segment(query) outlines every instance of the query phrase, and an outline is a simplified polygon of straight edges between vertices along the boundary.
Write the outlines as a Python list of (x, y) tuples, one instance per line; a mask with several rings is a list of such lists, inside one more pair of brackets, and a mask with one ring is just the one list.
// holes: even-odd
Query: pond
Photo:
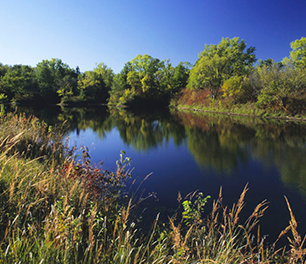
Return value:
[[(93, 162), (103, 161), (103, 168), (114, 171), (121, 150), (125, 151), (126, 155), (132, 158), (132, 178), (126, 186), (144, 198), (143, 206), (147, 208), (146, 211), (155, 216), (160, 211), (165, 219), (178, 208), (178, 192), (183, 197), (189, 193), (197, 190), (212, 197), (205, 208), (208, 214), (213, 199), (217, 199), (221, 185), (225, 204), (230, 206), (237, 201), (244, 187), (248, 184), (249, 189), (246, 196), (244, 212), (241, 216), (241, 221), (245, 220), (257, 204), (266, 199), (269, 203), (269, 207), (261, 221), (261, 233), (267, 235), (269, 241), (274, 241), (280, 232), (288, 226), (290, 217), (284, 197), (288, 198), (299, 225), (300, 234), (305, 234), (306, 225), (306, 124), (256, 118), (181, 112), (163, 110), (152, 112), (138, 111), (138, 113), (117, 109), (110, 110), (104, 107), (80, 108), (63, 108), (55, 107), (51, 109), (18, 109), (36, 115), (50, 124), (67, 120), (69, 127), (67, 134), (71, 145), (87, 146)], [(132, 186), (133, 179), (138, 179)]]

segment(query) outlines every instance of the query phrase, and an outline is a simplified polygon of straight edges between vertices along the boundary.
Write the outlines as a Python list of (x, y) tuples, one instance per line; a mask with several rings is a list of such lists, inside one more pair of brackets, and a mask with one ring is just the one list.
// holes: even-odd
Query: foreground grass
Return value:
[(169, 223), (160, 223), (158, 214), (149, 233), (142, 233), (135, 217), (135, 203), (131, 200), (122, 200), (121, 189), (128, 175), (128, 160), (121, 154), (116, 172), (109, 172), (91, 164), (88, 152), (84, 149), (81, 161), (76, 160), (73, 149), (67, 149), (63, 143), (63, 127), (49, 127), (35, 118), (22, 115), (9, 114), (0, 116), (0, 228), (1, 235), (0, 248), (0, 263), (241, 263), (305, 263), (304, 239), (297, 233), (297, 223), (287, 200), (291, 220), (288, 227), (281, 232), (279, 239), (288, 238), (288, 248), (278, 248), (277, 243), (267, 246), (260, 234), (258, 223), (267, 208), (266, 200), (258, 205), (245, 223), (240, 222), (239, 216), (244, 206), (244, 199), (248, 188), (244, 189), (237, 203), (230, 207), (223, 206), (222, 191), (213, 203), (213, 207), (207, 218), (201, 217), (208, 198), (199, 193), (194, 193), (183, 199), (179, 197), (182, 207), (180, 212), (169, 218)]

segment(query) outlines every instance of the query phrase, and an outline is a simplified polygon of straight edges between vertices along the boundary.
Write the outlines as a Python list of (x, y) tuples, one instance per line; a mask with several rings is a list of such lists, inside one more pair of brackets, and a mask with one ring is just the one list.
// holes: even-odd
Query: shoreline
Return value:
[(267, 119), (273, 119), (280, 120), (291, 121), (306, 122), (306, 117), (304, 118), (295, 117), (289, 116), (274, 116), (268, 115), (262, 116), (264, 115), (247, 114), (243, 114), (232, 112), (224, 112), (216, 110), (207, 110), (195, 108), (191, 108), (182, 106), (176, 106), (178, 107), (173, 107), (174, 109), (187, 111), (191, 112), (195, 112), (202, 113), (200, 112), (206, 113), (217, 114), (231, 116), (239, 116), (256, 118)]

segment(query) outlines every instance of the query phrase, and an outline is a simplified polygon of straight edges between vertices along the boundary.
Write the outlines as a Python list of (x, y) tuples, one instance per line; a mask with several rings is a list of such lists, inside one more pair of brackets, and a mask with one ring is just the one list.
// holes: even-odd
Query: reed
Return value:
[[(49, 127), (35, 118), (22, 115), (9, 114), (0, 118), (0, 246), (0, 263), (126, 263), (130, 264), (147, 263), (299, 263), (305, 263), (305, 239), (297, 231), (297, 223), (288, 200), (286, 200), (291, 218), (289, 226), (281, 232), (276, 242), (271, 246), (267, 245), (260, 233), (259, 221), (267, 209), (267, 200), (258, 204), (245, 222), (241, 222), (241, 212), (245, 206), (244, 200), (248, 190), (247, 185), (236, 203), (230, 207), (223, 204), (222, 189), (212, 206), (212, 210), (204, 217), (204, 208), (208, 198), (199, 193), (195, 192), (184, 199), (178, 199), (182, 206), (175, 216), (170, 217), (168, 223), (160, 223), (158, 214), (149, 232), (143, 233), (137, 221), (133, 221), (135, 206), (132, 199), (122, 200), (121, 191), (125, 181), (130, 175), (128, 159), (121, 153), (115, 172), (109, 172), (100, 167), (91, 164), (88, 152), (85, 147), (81, 160), (76, 160), (73, 149), (68, 149), (63, 143), (63, 127)], [(278, 241), (284, 237), (288, 237), (288, 247), (278, 247)]]

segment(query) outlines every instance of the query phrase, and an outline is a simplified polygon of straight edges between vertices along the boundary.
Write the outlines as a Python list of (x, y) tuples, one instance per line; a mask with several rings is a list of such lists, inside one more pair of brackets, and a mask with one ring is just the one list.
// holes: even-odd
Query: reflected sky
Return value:
[[(132, 190), (136, 190), (140, 183), (148, 174), (153, 173), (140, 187), (145, 190), (144, 195), (155, 191), (158, 199), (149, 199), (146, 204), (148, 211), (156, 212), (161, 211), (170, 212), (178, 207), (177, 199), (178, 191), (184, 196), (191, 192), (198, 190), (207, 195), (211, 195), (212, 199), (216, 198), (222, 185), (225, 205), (235, 203), (247, 183), (249, 188), (246, 198), (246, 206), (242, 218), (246, 218), (257, 204), (266, 199), (270, 202), (269, 208), (261, 222), (263, 234), (270, 234), (271, 241), (276, 238), (280, 231), (288, 225), (289, 215), (284, 198), (284, 194), (288, 197), (299, 224), (301, 233), (305, 234), (306, 226), (306, 125), (281, 121), (176, 112), (171, 113), (162, 111), (147, 113), (133, 113), (120, 110), (108, 110), (104, 108), (93, 108), (89, 109), (79, 108), (67, 108), (54, 111), (34, 112), (48, 123), (56, 123), (66, 119), (69, 126), (67, 133), (71, 145), (84, 146), (89, 147), (89, 153), (94, 163), (102, 161), (105, 169), (114, 170), (121, 150), (125, 151), (127, 156), (132, 158), (133, 178), (128, 185), (135, 179), (138, 179)], [(211, 200), (207, 206), (207, 213), (211, 204)], [(30, 115), (32, 110), (28, 110)]]

